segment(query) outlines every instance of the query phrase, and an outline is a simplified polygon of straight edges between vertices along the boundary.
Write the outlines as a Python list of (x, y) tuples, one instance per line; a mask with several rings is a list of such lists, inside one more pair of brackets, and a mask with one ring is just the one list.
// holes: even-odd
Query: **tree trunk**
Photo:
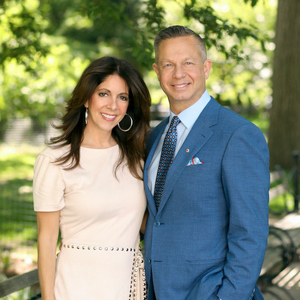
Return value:
[(277, 164), (289, 170), (294, 163), (292, 153), (295, 150), (300, 150), (300, 0), (278, 0), (278, 12), (277, 17), (275, 42), (276, 46), (274, 57), (273, 90), (273, 99), (270, 117), (269, 139), (270, 159), (270, 166), (271, 170)]

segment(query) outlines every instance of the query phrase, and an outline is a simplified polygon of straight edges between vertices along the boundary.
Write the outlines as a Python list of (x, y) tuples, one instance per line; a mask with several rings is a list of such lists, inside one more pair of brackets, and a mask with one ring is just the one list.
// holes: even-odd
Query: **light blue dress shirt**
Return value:
[[(183, 111), (178, 115), (177, 115), (181, 121), (177, 127), (177, 135), (178, 133), (177, 143), (175, 151), (175, 157), (196, 121), (203, 110), (207, 104), (210, 100), (210, 96), (207, 90), (205, 91), (197, 102), (192, 105)], [(154, 195), (155, 182), (161, 154), (164, 139), (170, 125), (171, 121), (175, 115), (170, 109), (169, 121), (161, 137), (152, 159), (151, 163), (148, 169), (148, 185), (150, 190)]]

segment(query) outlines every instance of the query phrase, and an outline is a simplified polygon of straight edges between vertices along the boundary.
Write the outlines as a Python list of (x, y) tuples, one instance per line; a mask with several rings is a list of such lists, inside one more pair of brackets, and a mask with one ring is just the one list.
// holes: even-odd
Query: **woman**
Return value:
[[(136, 281), (139, 270), (133, 267), (142, 256), (138, 248), (139, 232), (146, 206), (142, 180), (142, 171), (144, 156), (144, 138), (149, 126), (150, 110), (150, 97), (149, 92), (141, 76), (128, 62), (112, 57), (103, 57), (91, 63), (83, 73), (67, 105), (67, 111), (62, 120), (62, 125), (56, 128), (63, 130), (61, 135), (51, 139), (50, 146), (38, 155), (34, 169), (34, 207), (37, 216), (38, 236), (38, 265), (40, 282), (43, 300), (68, 300), (85, 299), (118, 300), (134, 298), (137, 292)], [(56, 251), (59, 228), (61, 232), (62, 244), (61, 250), (56, 261)]]

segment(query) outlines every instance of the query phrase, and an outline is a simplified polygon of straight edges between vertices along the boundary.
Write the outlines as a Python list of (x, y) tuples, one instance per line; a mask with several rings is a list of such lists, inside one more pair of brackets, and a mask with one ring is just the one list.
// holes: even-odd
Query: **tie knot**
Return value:
[(174, 116), (171, 121), (170, 127), (177, 127), (177, 125), (181, 122), (179, 118), (176, 116)]

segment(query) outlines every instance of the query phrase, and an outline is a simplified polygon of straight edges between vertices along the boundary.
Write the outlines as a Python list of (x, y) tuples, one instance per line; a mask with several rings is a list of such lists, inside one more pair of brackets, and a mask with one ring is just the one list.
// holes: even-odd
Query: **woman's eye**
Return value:
[(128, 101), (128, 98), (125, 96), (120, 96), (120, 99), (123, 101)]
[(101, 92), (99, 94), (100, 97), (104, 97), (107, 96), (107, 93)]

